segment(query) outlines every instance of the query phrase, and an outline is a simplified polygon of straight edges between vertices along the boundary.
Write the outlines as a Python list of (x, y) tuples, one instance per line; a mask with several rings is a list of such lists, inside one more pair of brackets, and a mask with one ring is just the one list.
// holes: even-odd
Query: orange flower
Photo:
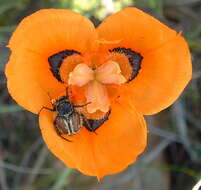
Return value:
[(12, 36), (9, 45), (12, 52), (6, 68), (6, 75), (8, 79), (8, 90), (17, 103), (37, 115), (43, 106), (52, 108), (50, 97), (56, 99), (65, 94), (68, 87), (70, 100), (73, 105), (82, 105), (88, 103), (87, 105), (76, 109), (78, 113), (84, 115), (96, 133), (90, 131), (83, 127), (79, 133), (71, 136), (62, 135), (73, 142), (66, 141), (57, 134), (54, 127), (55, 113), (45, 109), (40, 112), (39, 119), (42, 135), (50, 150), (69, 167), (76, 168), (85, 174), (100, 178), (105, 175), (119, 172), (135, 161), (138, 155), (143, 152), (146, 145), (147, 131), (143, 115), (156, 113), (168, 107), (176, 100), (191, 78), (191, 59), (187, 44), (182, 36), (145, 13), (135, 8), (127, 8), (109, 17), (97, 28), (86, 18), (70, 10), (58, 10), (52, 9), (39, 11), (26, 18), (21, 22)]

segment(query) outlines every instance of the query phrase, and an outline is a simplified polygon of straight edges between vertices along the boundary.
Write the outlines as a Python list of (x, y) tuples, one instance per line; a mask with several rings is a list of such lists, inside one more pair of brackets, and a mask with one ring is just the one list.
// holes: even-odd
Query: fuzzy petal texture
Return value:
[(125, 96), (125, 99), (131, 99), (137, 110), (143, 114), (154, 114), (168, 107), (176, 100), (188, 83), (191, 78), (192, 70), (191, 58), (188, 46), (183, 38), (173, 30), (169, 28), (151, 16), (136, 8), (126, 8), (119, 12), (105, 19), (105, 20), (97, 29), (100, 38), (108, 41), (121, 40), (118, 44), (102, 44), (99, 51), (107, 51), (116, 47), (130, 48), (134, 51), (140, 53), (143, 57), (140, 70), (136, 78), (127, 84), (123, 86), (124, 90), (122, 96)]
[(48, 62), (48, 57), (63, 50), (75, 50), (81, 53), (96, 48), (94, 46), (97, 36), (94, 26), (88, 19), (75, 12), (68, 10), (61, 10), (51, 9), (47, 10), (43, 9), (23, 19), (13, 34), (9, 43), (12, 53), (9, 61), (6, 67), (6, 76), (8, 80), (8, 89), (11, 95), (17, 102), (20, 105), (34, 113), (38, 113), (42, 106), (50, 106), (48, 94), (53, 98), (58, 97), (63, 92), (65, 92), (66, 86), (54, 77), (50, 70), (50, 66)]
[(53, 113), (46, 110), (42, 111), (39, 118), (42, 135), (45, 141), (52, 153), (62, 160), (67, 166), (72, 168), (76, 168), (86, 175), (96, 176), (99, 178), (109, 174), (113, 174), (121, 171), (136, 160), (137, 156), (143, 151), (146, 145), (147, 137), (147, 133), (146, 124), (142, 115), (138, 114), (132, 106), (128, 103), (121, 104), (123, 103), (116, 102), (113, 106), (109, 118), (101, 127), (96, 130), (97, 134), (87, 131), (84, 127), (80, 132), (80, 133), (74, 136), (64, 136), (69, 139), (73, 142), (68, 142), (59, 137), (56, 133), (54, 129), (53, 122)]

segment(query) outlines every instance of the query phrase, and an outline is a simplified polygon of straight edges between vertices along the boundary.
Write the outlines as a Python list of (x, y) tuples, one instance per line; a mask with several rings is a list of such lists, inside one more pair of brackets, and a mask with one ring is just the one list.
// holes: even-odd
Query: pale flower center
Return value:
[(109, 99), (105, 85), (110, 84), (115, 84), (120, 85), (126, 82), (126, 81), (125, 77), (121, 74), (121, 70), (118, 63), (114, 61), (108, 61), (99, 67), (94, 70), (93, 70), (86, 64), (82, 63), (77, 65), (74, 69), (69, 75), (68, 85), (76, 85), (80, 87), (86, 85), (87, 85), (87, 89), (86, 94), (87, 102), (91, 102), (87, 105), (87, 110), (89, 113), (93, 113), (99, 110), (103, 112), (105, 112), (109, 111), (110, 103)]

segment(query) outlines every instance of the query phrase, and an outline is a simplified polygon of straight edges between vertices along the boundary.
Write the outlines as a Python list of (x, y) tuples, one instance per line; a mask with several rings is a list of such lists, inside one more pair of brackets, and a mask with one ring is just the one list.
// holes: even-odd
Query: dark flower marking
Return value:
[(93, 131), (93, 132), (99, 128), (105, 121), (109, 119), (109, 116), (111, 112), (112, 111), (108, 111), (102, 119), (97, 120), (91, 119), (87, 119), (87, 123), (91, 126), (90, 127), (91, 130), (89, 131)]
[(132, 67), (133, 71), (128, 81), (126, 82), (129, 82), (133, 80), (138, 74), (138, 73), (141, 68), (141, 64), (143, 57), (138, 53), (129, 48), (119, 47), (109, 50), (109, 52), (114, 52), (123, 54), (128, 57), (128, 59)]
[(65, 58), (74, 54), (79, 54), (80, 56), (80, 53), (74, 50), (65, 50), (60, 52), (59, 52), (55, 54), (54, 54), (48, 58), (49, 66), (50, 64), (50, 69), (52, 73), (54, 76), (58, 81), (63, 83), (63, 82), (59, 73), (59, 72), (63, 59), (65, 59)]

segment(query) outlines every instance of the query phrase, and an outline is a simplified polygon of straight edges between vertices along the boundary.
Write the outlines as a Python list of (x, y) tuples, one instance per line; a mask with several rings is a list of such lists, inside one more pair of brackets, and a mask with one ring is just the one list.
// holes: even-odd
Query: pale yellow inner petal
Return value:
[(85, 64), (84, 63), (80, 63), (82, 64), (79, 64), (74, 68), (73, 73), (72, 71), (69, 75), (69, 79), (68, 84), (80, 86), (82, 86), (88, 83), (92, 80), (93, 80), (94, 76), (94, 73), (92, 69)]
[(89, 113), (93, 113), (98, 110), (102, 111), (103, 112), (107, 112), (109, 109), (110, 104), (106, 89), (101, 83), (94, 80), (88, 84), (87, 93), (86, 91), (87, 102), (89, 102), (89, 104), (87, 106), (87, 110)]
[(125, 77), (121, 74), (121, 70), (118, 63), (114, 61), (108, 61), (102, 65), (94, 70), (93, 70), (87, 65), (83, 63), (77, 65), (74, 69), (69, 75), (69, 79), (68, 84), (80, 86), (79, 87), (86, 85), (86, 94), (85, 94), (87, 101), (88, 105), (87, 106), (87, 110), (89, 113), (93, 113), (99, 110), (103, 112), (107, 112), (109, 111), (110, 103), (109, 99), (105, 85), (110, 84), (115, 84), (119, 85), (125, 83), (126, 81)]
[(121, 84), (126, 82), (126, 81), (125, 77), (121, 74), (121, 70), (118, 63), (114, 61), (109, 61), (107, 62), (98, 68), (96, 69), (95, 74), (96, 80), (97, 80), (102, 83), (107, 84)]

